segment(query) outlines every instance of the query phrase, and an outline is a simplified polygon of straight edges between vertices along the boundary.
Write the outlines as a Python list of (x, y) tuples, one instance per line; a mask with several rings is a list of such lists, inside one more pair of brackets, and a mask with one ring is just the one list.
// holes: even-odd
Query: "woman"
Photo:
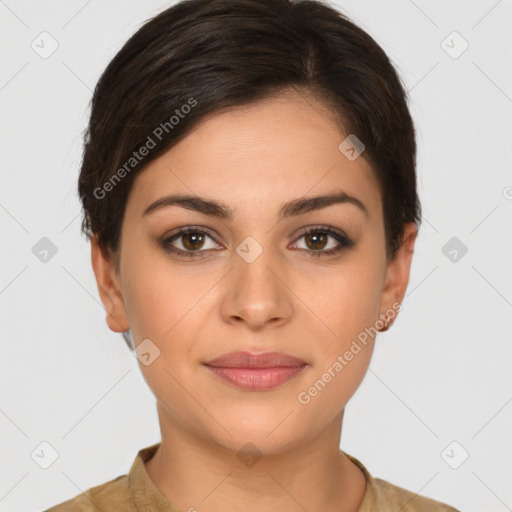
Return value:
[(156, 398), (162, 442), (140, 450), (129, 472), (54, 507), (49, 511), (260, 511), (455, 511), (452, 507), (372, 477), (361, 462), (339, 449), (344, 408), (368, 370), (377, 332), (387, 330), (397, 317), (406, 289), (421, 215), (415, 176), (415, 134), (403, 87), (390, 61), (373, 39), (336, 10), (316, 1), (266, 0), (189, 0), (178, 3), (147, 22), (122, 48), (102, 75), (94, 93), (79, 184), (84, 213), (83, 231), (91, 239), (92, 263), (109, 328), (122, 334), (137, 357), (145, 379)]

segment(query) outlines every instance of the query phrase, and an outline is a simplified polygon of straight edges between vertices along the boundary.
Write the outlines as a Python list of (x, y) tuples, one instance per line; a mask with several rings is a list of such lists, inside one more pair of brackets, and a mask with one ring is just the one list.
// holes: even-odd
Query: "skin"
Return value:
[[(175, 147), (151, 163), (134, 180), (122, 222), (119, 269), (100, 249), (94, 236), (91, 242), (92, 264), (110, 329), (119, 333), (130, 327), (135, 345), (149, 338), (161, 351), (150, 365), (138, 364), (155, 397), (163, 442), (153, 458), (144, 464), (157, 488), (182, 511), (194, 507), (205, 512), (278, 510), (294, 512), (305, 510), (356, 512), (365, 492), (364, 475), (339, 448), (344, 407), (361, 382), (371, 361), (374, 338), (305, 406), (296, 397), (322, 376), (365, 327), (373, 326), (383, 313), (402, 300), (406, 290), (417, 231), (413, 223), (404, 226), (404, 243), (393, 260), (387, 260), (381, 194), (374, 172), (363, 156), (350, 162), (337, 148), (345, 136), (322, 103), (309, 95), (289, 92), (250, 106), (239, 107), (211, 115)], [(212, 374), (202, 363), (234, 350), (285, 352), (305, 360), (309, 365), (294, 378), (268, 391), (242, 390)], [(163, 196), (176, 193), (191, 194), (225, 203), (235, 211), (233, 220), (221, 219), (175, 205), (142, 216), (147, 206)], [(331, 194), (343, 190), (365, 204), (368, 215), (351, 203), (337, 204), (280, 220), (277, 213), (282, 204), (298, 198)], [(324, 225), (345, 232), (355, 245), (316, 259), (311, 255), (340, 245), (330, 235), (323, 244), (300, 234), (304, 228)], [(203, 246), (183, 235), (168, 245), (205, 256), (192, 259), (165, 252), (161, 240), (190, 225), (207, 228)], [(264, 250), (251, 264), (244, 260), (235, 249), (250, 235)], [(249, 468), (236, 455), (248, 441), (254, 444), (263, 456)]]

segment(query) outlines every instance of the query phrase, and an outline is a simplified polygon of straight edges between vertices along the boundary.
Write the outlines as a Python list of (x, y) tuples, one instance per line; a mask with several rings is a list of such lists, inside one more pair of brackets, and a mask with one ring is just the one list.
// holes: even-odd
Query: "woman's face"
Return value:
[[(338, 147), (347, 135), (342, 135), (324, 106), (314, 98), (290, 94), (209, 117), (175, 147), (152, 163), (135, 178), (126, 207), (121, 234), (119, 275), (98, 250), (93, 239), (93, 264), (110, 328), (118, 333), (130, 326), (135, 346), (141, 345), (140, 369), (159, 403), (160, 414), (197, 435), (236, 450), (250, 441), (262, 452), (273, 453), (313, 438), (340, 415), (366, 373), (373, 349), (373, 336), (361, 334), (375, 325), (383, 312), (395, 311), (407, 287), (414, 238), (393, 262), (387, 262), (381, 194), (374, 172), (363, 157), (349, 159)], [(308, 363), (291, 378), (269, 389), (244, 389), (219, 376), (204, 363), (232, 351), (282, 352)], [(176, 195), (194, 196), (192, 201), (147, 209), (163, 198)], [(311, 198), (343, 194), (355, 199), (328, 203)]]

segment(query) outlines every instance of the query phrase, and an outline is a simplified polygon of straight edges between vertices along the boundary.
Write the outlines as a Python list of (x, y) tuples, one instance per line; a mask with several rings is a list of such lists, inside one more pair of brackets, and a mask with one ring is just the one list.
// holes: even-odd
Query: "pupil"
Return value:
[(188, 249), (193, 249), (197, 248), (198, 244), (200, 246), (203, 240), (203, 236), (196, 232), (194, 233), (188, 233), (184, 235), (183, 241), (183, 245)]
[[(307, 240), (312, 240), (315, 249), (322, 249), (325, 245), (326, 239), (326, 235), (324, 234), (320, 234), (314, 233), (316, 234), (311, 234), (307, 235)], [(322, 247), (316, 247), (319, 243)]]

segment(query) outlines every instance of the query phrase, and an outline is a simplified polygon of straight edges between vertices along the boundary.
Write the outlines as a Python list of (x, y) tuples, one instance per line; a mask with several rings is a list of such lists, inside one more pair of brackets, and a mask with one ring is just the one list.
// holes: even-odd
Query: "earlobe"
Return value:
[(97, 284), (100, 297), (106, 313), (106, 322), (110, 329), (115, 332), (124, 332), (129, 328), (124, 305), (121, 289), (117, 273), (112, 258), (105, 254), (99, 245), (97, 235), (94, 234), (91, 238), (91, 261)]
[[(394, 259), (388, 262), (386, 274), (386, 281), (383, 289), (381, 303), (381, 316), (387, 317), (392, 316), (385, 324), (385, 328), (379, 330), (382, 332), (386, 331), (391, 325), (397, 313), (397, 304), (400, 304), (399, 312), (408, 285), (412, 260), (417, 233), (417, 228), (415, 224), (411, 222), (404, 225), (403, 240), (402, 244), (397, 252)], [(392, 312), (389, 316), (385, 311)]]

